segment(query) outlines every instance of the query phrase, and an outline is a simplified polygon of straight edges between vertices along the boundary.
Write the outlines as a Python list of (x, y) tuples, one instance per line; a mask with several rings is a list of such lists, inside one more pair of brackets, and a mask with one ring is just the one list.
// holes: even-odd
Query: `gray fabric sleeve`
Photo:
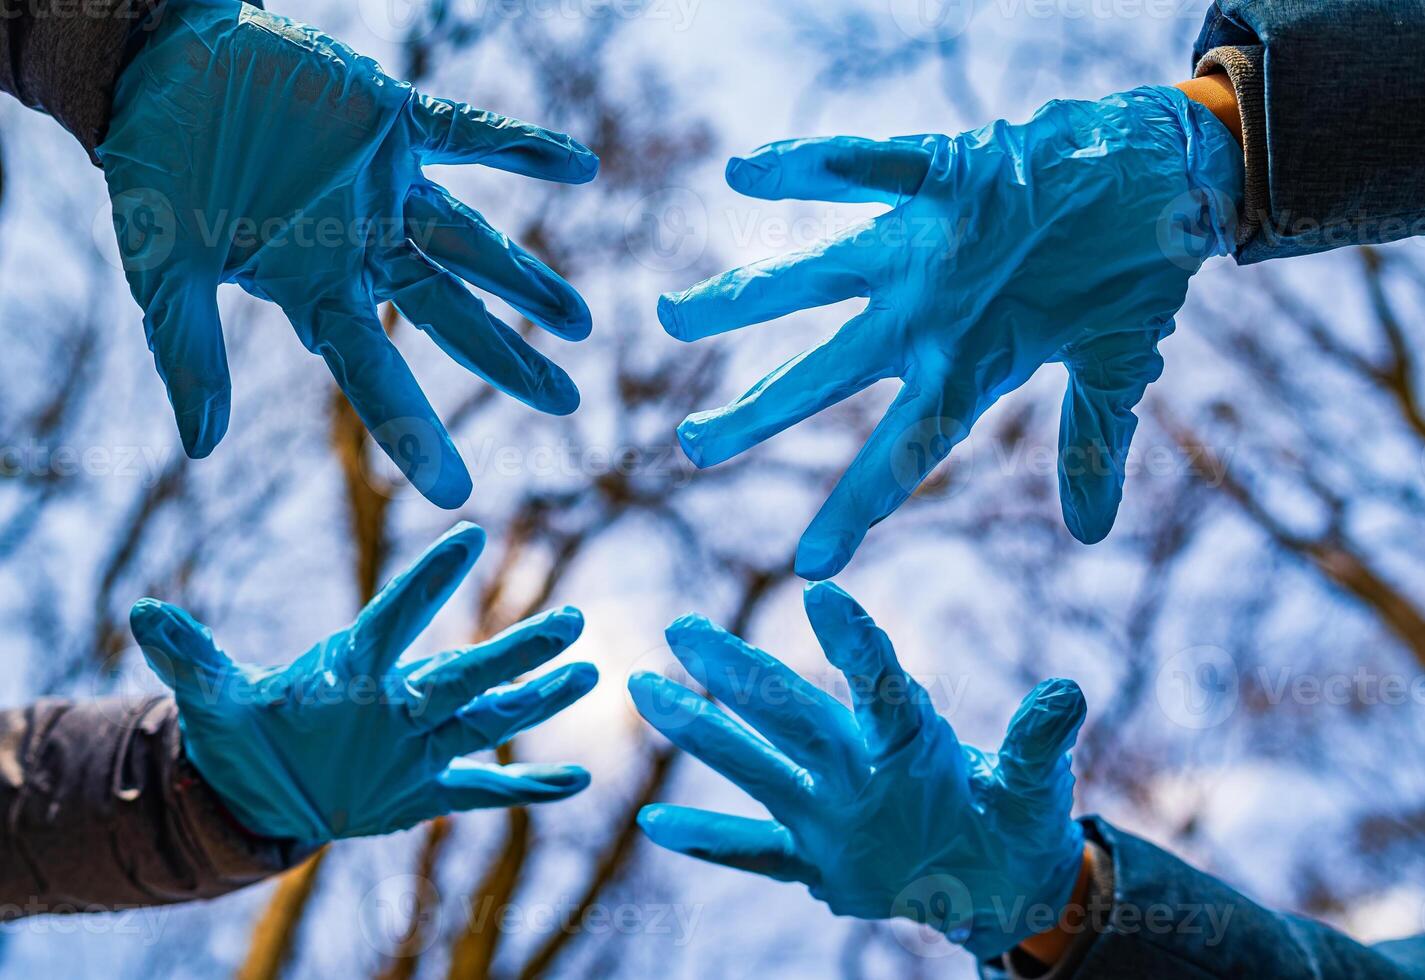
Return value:
[(0, 0), (0, 88), (30, 107), (49, 114), (78, 139), (97, 166), (94, 150), (106, 134), (115, 82), (141, 38), (160, 0)]
[(175, 704), (165, 697), (135, 703), (124, 700), (71, 701), (45, 700), (0, 714), (0, 921), (36, 914), (99, 911), (210, 898), (238, 889), (293, 865), (311, 851), (307, 846), (256, 837), (240, 827), (184, 757)]
[(1224, 71), (1229, 77), (1234, 89), (1241, 119), (1245, 161), (1245, 178), (1244, 199), (1238, 222), (1237, 245), (1245, 244), (1260, 229), (1270, 212), (1269, 169), (1265, 89), (1263, 68), (1264, 48), (1259, 45), (1245, 46), (1224, 46), (1211, 49), (1199, 60), (1195, 73), (1197, 77)]

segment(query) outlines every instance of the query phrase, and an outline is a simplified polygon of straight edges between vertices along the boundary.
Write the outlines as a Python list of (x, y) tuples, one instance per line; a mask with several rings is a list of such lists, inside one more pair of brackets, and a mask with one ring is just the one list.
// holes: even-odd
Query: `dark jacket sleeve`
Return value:
[(238, 825), (183, 755), (175, 705), (170, 699), (156, 698), (136, 703), (125, 700), (78, 702), (47, 700), (0, 714), (0, 921), (36, 914), (110, 910), (215, 897), (286, 869), (307, 854), (305, 847), (256, 837)]
[(114, 87), (120, 73), (140, 43), (159, 0), (0, 0), (0, 90), (10, 93), (26, 105), (49, 114), (77, 138), (95, 161), (94, 148), (101, 142), (107, 129)]
[(1425, 233), (1425, 3), (1421, 0), (1215, 0), (1194, 49), (1194, 69), (1199, 74), (1225, 70), (1232, 79), (1243, 117), (1246, 158), (1246, 193), (1238, 238), (1241, 263), (1322, 251), (1345, 245), (1383, 243)]
[(1094, 914), (1096, 901), (1092, 893), (1088, 902), (1093, 933), (1075, 942), (1067, 969), (1032, 972), (1009, 956), (981, 964), (981, 976), (993, 980), (1035, 975), (1043, 980), (1127, 980), (1149, 976), (1159, 980), (1234, 980), (1245, 977), (1302, 978), (1306, 980), (1365, 977), (1381, 980), (1418, 980), (1425, 977), (1425, 936), (1371, 946), (1363, 945), (1317, 921), (1264, 909), (1215, 878), (1197, 870), (1164, 851), (1095, 817), (1084, 820), (1085, 833), (1096, 854), (1111, 862), (1111, 873), (1094, 876), (1097, 881), (1110, 881), (1111, 894), (1100, 915)]

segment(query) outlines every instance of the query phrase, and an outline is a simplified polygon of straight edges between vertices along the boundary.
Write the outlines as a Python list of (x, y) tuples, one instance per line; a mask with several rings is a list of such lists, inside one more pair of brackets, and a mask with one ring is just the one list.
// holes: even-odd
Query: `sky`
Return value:
[[(1018, 120), (1050, 98), (1091, 97), (1132, 85), (1172, 83), (1186, 76), (1202, 5), (1195, 0), (982, 0), (971, 9), (948, 0), (843, 0), (787, 4), (742, 0), (651, 0), (622, 38), (629, 65), (650, 60), (663, 70), (681, 118), (706, 117), (715, 127), (715, 150), (655, 210), (671, 231), (689, 236), (675, 258), (636, 253), (638, 268), (617, 282), (580, 282), (599, 326), (617, 330), (623, 303), (651, 304), (658, 291), (683, 287), (699, 263), (727, 267), (809, 244), (875, 209), (746, 201), (725, 188), (722, 161), (773, 139), (842, 133), (872, 136), (958, 131), (1000, 116)], [(109, 280), (94, 309), (128, 344), (113, 355), (122, 369), (101, 380), (104, 397), (126, 408), (91, 417), (88, 439), (151, 447), (161, 461), (175, 450), (160, 388), (146, 368), (139, 317), (114, 270), (102, 176), (57, 125), (7, 99), (0, 103), (9, 190), (0, 218), (0, 281), (16, 301), (6, 312), (17, 363), (41, 366), (52, 351), (17, 328), (24, 313), (60, 297), (81, 306), (91, 258), (109, 255)], [(553, 599), (580, 604), (590, 625), (576, 652), (599, 663), (606, 681), (561, 724), (536, 731), (522, 745), (531, 756), (579, 761), (596, 773), (595, 787), (550, 818), (551, 853), (538, 868), (539, 894), (558, 895), (578, 878), (570, 870), (636, 772), (628, 769), (629, 748), (643, 733), (622, 686), (631, 670), (666, 661), (660, 629), (690, 607), (715, 612), (725, 595), (687, 594), (634, 531), (599, 545)], [(638, 877), (679, 914), (629, 939), (628, 970), (649, 962), (671, 977), (824, 976), (838, 968), (845, 943), (867, 942), (868, 975), (890, 975), (906, 949), (929, 971), (972, 976), (967, 958), (899, 924), (872, 935), (830, 915), (800, 888), (769, 883), (648, 849)], [(1193, 854), (1269, 902), (1289, 893), (1275, 871), (1318, 836), (1336, 834), (1351, 808), (1325, 773), (1304, 773), (1280, 760), (1248, 758), (1225, 730), (1220, 743), (1190, 752), (1197, 765), (1163, 775), (1148, 811), (1124, 805), (1118, 812), (1145, 832), (1169, 828), (1177, 814), (1195, 809), (1205, 816)], [(956, 603), (994, 608), (994, 578), (968, 554), (901, 537), (894, 558), (854, 564), (841, 581), (880, 618), (911, 672), (949, 679), (943, 694), (965, 741), (994, 742), (1027, 683), (980, 668), (1009, 642), (985, 650), (954, 630)], [(210, 906), (136, 914), (122, 923), (44, 921), (8, 935), (5, 967), (28, 976), (59, 969), (71, 974), (144, 975), (159, 948), (173, 976), (201, 975), (238, 957), (266, 892), (260, 887)], [(310, 533), (313, 511), (330, 503), (330, 472), (269, 520), (280, 553), (229, 553), (239, 582), (235, 594), (208, 596), (219, 609), (268, 609), (265, 619), (231, 614), (220, 626), (229, 648), (257, 650), (270, 662), (346, 622), (353, 603), (329, 535)], [(322, 976), (350, 968), (352, 916), (369, 949), (381, 952), (388, 904), (399, 901), (416, 836), (346, 848), (314, 909), (298, 976)], [(928, 10), (960, 26), (952, 61), (962, 86), (932, 58), (866, 78), (831, 69), (815, 30), (843, 13), (865, 17), (865, 36), (915, 42)], [(303, 1), (274, 9), (321, 27), (393, 67), (411, 14), (405, 0)], [(857, 310), (846, 304), (726, 339), (729, 396)], [(540, 108), (510, 68), (522, 54), (512, 49), (480, 63), (441, 68), (426, 88), (538, 121)], [(803, 671), (826, 671), (792, 589), (778, 591), (757, 621), (758, 641)], [(1401, 883), (1337, 920), (1367, 940), (1425, 929), (1425, 892)], [(436, 167), (435, 175), (497, 222), (513, 221), (537, 191), (500, 178)], [(120, 501), (93, 514), (79, 504), (45, 529), (45, 548), (72, 559), (76, 579), (100, 560), (85, 543), (96, 524), (123, 519)], [(298, 409), (321, 404), (323, 368), (299, 362), (296, 342), (267, 333), (260, 344), (286, 358), (271, 384)], [(678, 801), (755, 815), (757, 807), (699, 764), (689, 762), (672, 787)], [(798, 531), (811, 513), (794, 497), (707, 512), (712, 534), (745, 520)], [(1081, 559), (1067, 594), (1116, 602), (1132, 580), (1107, 552)], [(1171, 341), (1171, 369), (1198, 392), (1226, 382), (1202, 339), (1185, 330)], [(462, 818), (450, 876), (474, 875), (497, 836), (497, 816)], [(447, 526), (451, 518), (402, 499), (397, 565)], [(1045, 656), (1083, 681), (1091, 702), (1113, 684), (1114, 670), (1068, 642)], [(1303, 290), (1343, 296), (1342, 258), (1322, 256), (1285, 273)], [(0, 570), (0, 613), (23, 617), (27, 576), (13, 566)], [(463, 643), (469, 623), (447, 614), (420, 641), (430, 650)], [(522, 478), (491, 473), (468, 517), (499, 505)], [(1195, 291), (1247, 289), (1225, 259), (1204, 270)], [(1055, 366), (1015, 397), (1057, 403), (1063, 376)], [(50, 378), (39, 369), (17, 372), (13, 397), (49, 384), (96, 384), (87, 378)], [(525, 0), (525, 12), (558, 19), (581, 10), (573, 0)], [(27, 673), (0, 678), (0, 699), (14, 704), (30, 694)], [(21, 657), (42, 656), (39, 636), (15, 640)], [(426, 354), (417, 364), (422, 377), (450, 377)], [(820, 444), (788, 440), (786, 452), (818, 452)], [(125, 683), (149, 683), (133, 657)], [(256, 442), (231, 447), (228, 456), (271, 449)], [(496, 0), (463, 0), (469, 10), (499, 9)], [(627, 221), (639, 221), (647, 202), (630, 202)], [(78, 594), (58, 604), (83, 610), (89, 595)], [(581, 382), (575, 355), (559, 351)], [(888, 401), (885, 387), (864, 396)]]

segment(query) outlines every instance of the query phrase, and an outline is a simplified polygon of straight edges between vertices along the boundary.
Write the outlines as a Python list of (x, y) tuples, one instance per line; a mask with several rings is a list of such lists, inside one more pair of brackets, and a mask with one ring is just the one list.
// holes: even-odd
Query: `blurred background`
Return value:
[[(571, 132), (603, 157), (597, 183), (560, 188), (477, 168), (443, 169), (435, 177), (574, 281), (595, 310), (595, 336), (576, 348), (535, 332), (530, 337), (569, 368), (584, 394), (575, 417), (550, 420), (490, 391), (388, 311), (388, 325), (457, 439), (477, 486), (460, 515), (437, 511), (403, 486), (277, 310), (226, 286), (221, 298), (236, 387), (232, 431), (209, 461), (185, 460), (118, 264), (102, 176), (57, 124), (0, 100), (0, 621), (6, 625), (0, 703), (156, 691), (126, 629), (129, 604), (148, 593), (185, 605), (244, 659), (284, 663), (348, 620), (379, 584), (461, 516), (486, 526), (491, 542), (475, 574), (417, 646), (427, 651), (468, 643), (550, 604), (579, 604), (589, 627), (570, 655), (598, 663), (604, 680), (591, 697), (501, 751), (506, 759), (579, 761), (596, 775), (591, 789), (563, 805), (445, 819), (387, 839), (341, 841), (289, 875), (214, 902), (114, 916), (28, 919), (0, 930), (0, 968), (15, 975), (318, 977), (971, 977), (970, 957), (911, 924), (836, 919), (804, 892), (655, 850), (633, 826), (642, 803), (665, 799), (755, 815), (756, 805), (640, 723), (622, 688), (631, 670), (670, 668), (660, 630), (678, 613), (702, 610), (836, 691), (804, 619), (791, 563), (797, 537), (894, 393), (888, 382), (731, 463), (694, 474), (671, 435), (687, 412), (721, 404), (856, 312), (853, 302), (689, 346), (665, 337), (654, 318), (656, 296), (723, 268), (808, 245), (871, 213), (865, 208), (739, 200), (721, 181), (726, 157), (789, 135), (953, 133), (1002, 116), (1021, 120), (1042, 102), (1188, 78), (1204, 0), (290, 0), (273, 8), (335, 34), (423, 88)], [(1243, 268), (1217, 259), (1199, 275), (1144, 406), (1119, 525), (1104, 544), (1085, 549), (1061, 527), (1054, 466), (1062, 370), (1053, 365), (996, 407), (903, 511), (875, 529), (840, 582), (869, 607), (968, 743), (995, 745), (1020, 696), (1041, 677), (1067, 674), (1083, 684), (1091, 710), (1076, 758), (1079, 806), (1157, 841), (1264, 902), (1321, 917), (1367, 941), (1425, 931), (1425, 413), (1418, 374), (1425, 349), (1425, 241)]]

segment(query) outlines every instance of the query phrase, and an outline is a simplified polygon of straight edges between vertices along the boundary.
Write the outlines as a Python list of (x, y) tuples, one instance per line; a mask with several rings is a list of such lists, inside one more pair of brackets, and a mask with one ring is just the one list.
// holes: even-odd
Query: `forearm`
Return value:
[(92, 156), (107, 127), (114, 83), (140, 38), (139, 33), (161, 0), (84, 0), (83, 4), (57, 0), (0, 0), (0, 88), (31, 107), (51, 115), (76, 137)]
[(1083, 822), (1092, 846), (1110, 865), (1104, 878), (1112, 895), (1103, 910), (1094, 909), (1093, 888), (1088, 888), (1087, 910), (1069, 910), (1062, 921), (1069, 925), (1069, 943), (1061, 947), (1068, 961), (1039, 967), (1044, 960), (1025, 958), (1029, 942), (1002, 958), (981, 965), (982, 976), (993, 979), (1026, 977), (1059, 980), (1070, 977), (1154, 976), (1163, 980), (1201, 980), (1206, 977), (1278, 976), (1307, 977), (1368, 976), (1382, 980), (1405, 980), (1425, 976), (1425, 943), (1419, 940), (1368, 947), (1319, 922), (1262, 908), (1214, 877), (1193, 868), (1160, 849), (1093, 817)]
[(35, 914), (104, 910), (216, 897), (282, 870), (304, 855), (293, 844), (256, 838), (237, 825), (184, 758), (174, 704), (167, 698), (154, 698), (137, 704), (114, 700), (77, 703), (52, 699), (0, 713), (0, 891), (0, 920)]
[(1420, 80), (1425, 39), (1425, 4), (1403, 0), (1319, 0), (1310, 4), (1286, 0), (1218, 0), (1210, 10), (1192, 57), (1196, 74), (1226, 73), (1231, 79), (1240, 108), (1246, 159), (1246, 193), (1239, 226), (1238, 261), (1247, 263), (1355, 244), (1387, 242), (1425, 233), (1425, 89)]

